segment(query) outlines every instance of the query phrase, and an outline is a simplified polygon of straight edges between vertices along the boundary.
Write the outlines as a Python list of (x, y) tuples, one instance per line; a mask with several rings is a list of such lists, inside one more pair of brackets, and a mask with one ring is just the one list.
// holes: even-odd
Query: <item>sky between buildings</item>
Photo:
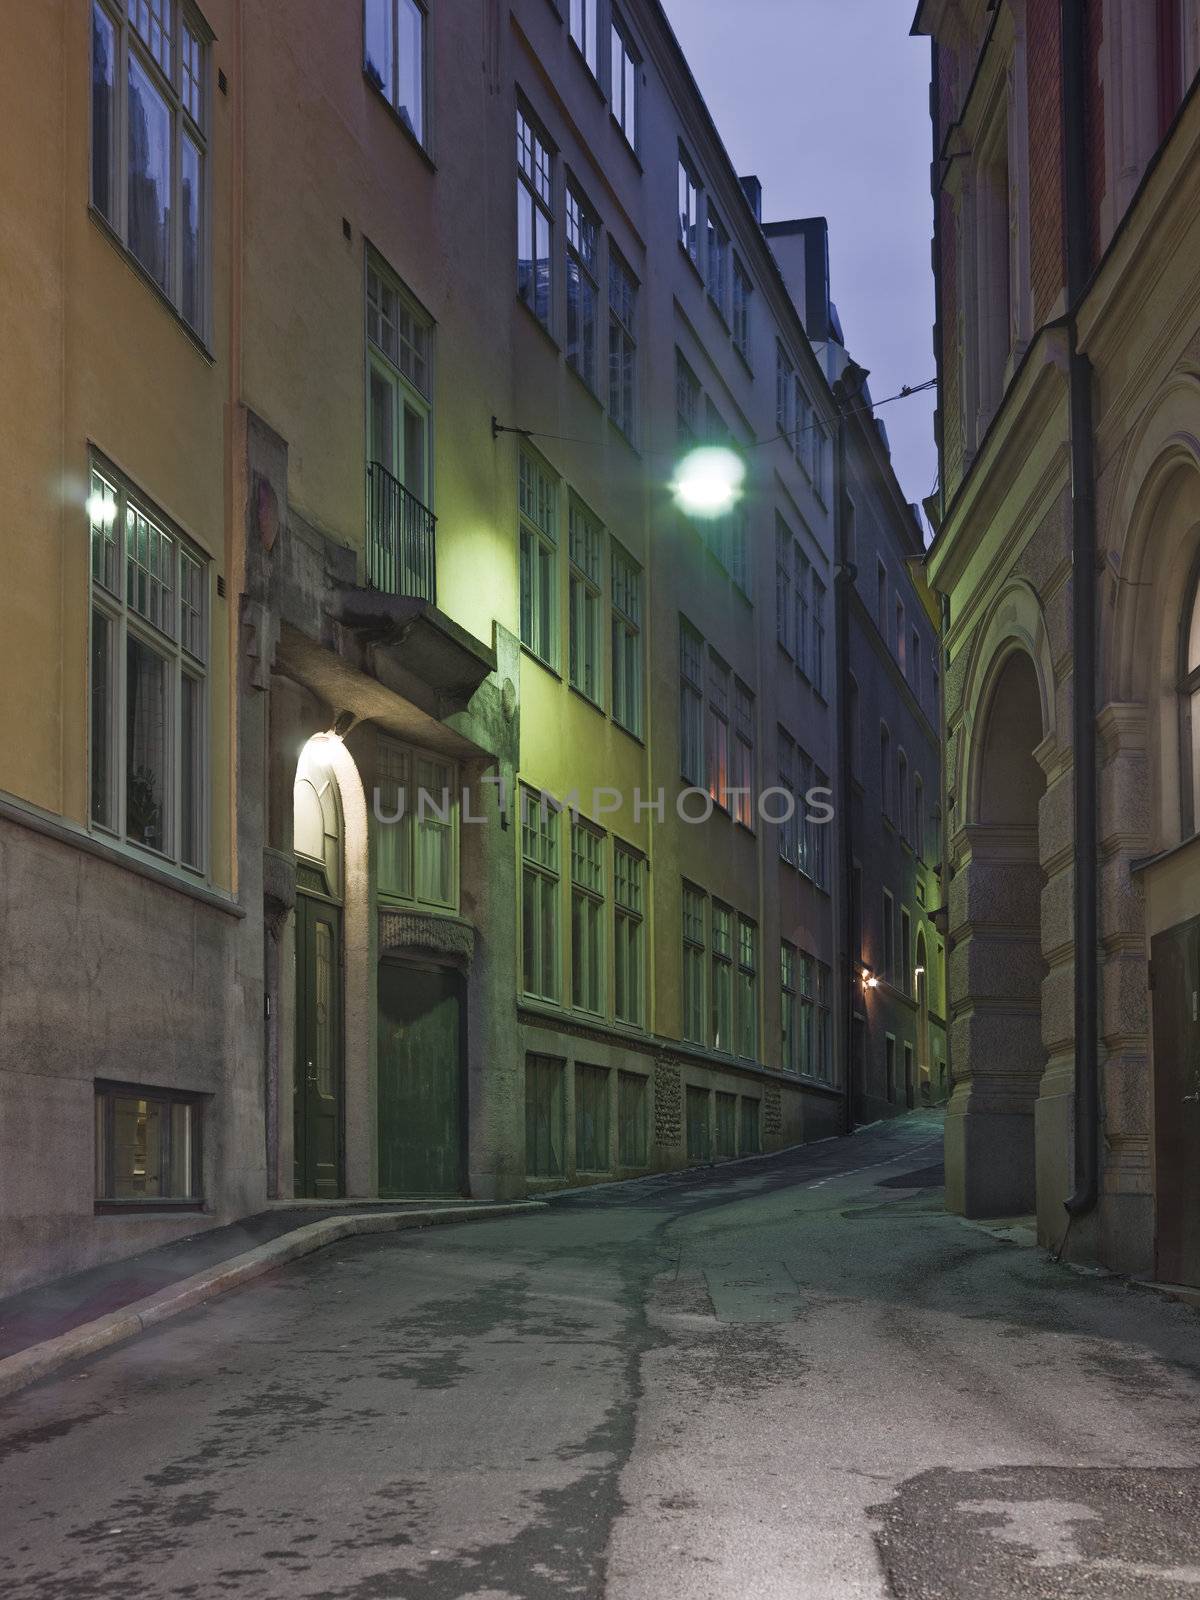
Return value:
[[(928, 109), (929, 42), (908, 37), (916, 0), (698, 0), (664, 0), (664, 5), (738, 173), (756, 173), (762, 181), (764, 221), (824, 215), (829, 221), (832, 289), (852, 356), (871, 371), (871, 390), (876, 400), (933, 377), (930, 166), (931, 133)], [(937, 474), (932, 391), (882, 407), (898, 477), (908, 500), (920, 502), (933, 489)]]

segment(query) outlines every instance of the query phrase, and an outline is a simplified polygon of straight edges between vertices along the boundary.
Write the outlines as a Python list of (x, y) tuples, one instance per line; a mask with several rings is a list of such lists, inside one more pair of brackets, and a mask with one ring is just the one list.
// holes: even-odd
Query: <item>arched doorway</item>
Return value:
[(966, 850), (959, 869), (967, 880), (955, 898), (962, 909), (964, 951), (955, 961), (956, 987), (952, 997), (956, 1036), (961, 1042), (946, 1127), (947, 1202), (950, 1209), (971, 1216), (1011, 1216), (1033, 1212), (1036, 1202), (1035, 1108), (1045, 1062), (1041, 997), (1045, 973), (1041, 937), (1042, 871), (1039, 852), (1039, 807), (1046, 777), (1035, 753), (1044, 739), (1042, 701), (1036, 667), (1026, 650), (1011, 648), (993, 664), (977, 718), (968, 783)]
[(297, 860), (295, 935), (296, 971), (294, 1117), (294, 1192), (297, 1197), (330, 1198), (340, 1195), (342, 1184), (343, 1030), (342, 973), (344, 855), (342, 806), (325, 734), (310, 739), (301, 753), (293, 790), (293, 844)]

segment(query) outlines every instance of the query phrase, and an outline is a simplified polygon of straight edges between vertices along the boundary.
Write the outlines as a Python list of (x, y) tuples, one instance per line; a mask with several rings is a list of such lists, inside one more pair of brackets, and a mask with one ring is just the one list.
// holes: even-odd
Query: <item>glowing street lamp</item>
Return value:
[(731, 511), (741, 495), (746, 473), (745, 463), (736, 452), (724, 446), (706, 446), (690, 451), (680, 463), (671, 490), (677, 505), (688, 515), (704, 518), (715, 518)]

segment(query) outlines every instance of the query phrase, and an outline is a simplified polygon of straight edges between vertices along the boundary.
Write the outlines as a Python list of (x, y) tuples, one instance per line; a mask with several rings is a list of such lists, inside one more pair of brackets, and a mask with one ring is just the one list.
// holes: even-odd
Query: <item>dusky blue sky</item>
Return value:
[[(664, 0), (666, 10), (738, 173), (757, 173), (763, 184), (763, 214), (766, 221), (821, 215), (829, 221), (832, 289), (852, 356), (870, 370), (872, 395), (877, 400), (935, 376), (931, 333), (934, 303), (930, 256), (932, 205), (930, 194), (929, 41), (908, 36), (916, 0)], [(886, 423), (898, 477), (908, 500), (919, 502), (933, 490), (937, 474), (932, 392), (884, 406), (878, 414)]]

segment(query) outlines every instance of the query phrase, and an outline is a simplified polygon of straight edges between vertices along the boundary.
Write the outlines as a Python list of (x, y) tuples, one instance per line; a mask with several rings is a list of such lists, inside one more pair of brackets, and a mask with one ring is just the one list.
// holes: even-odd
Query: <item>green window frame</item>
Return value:
[(682, 1032), (685, 1040), (702, 1045), (708, 1042), (706, 1003), (706, 897), (703, 892), (685, 883), (682, 890), (683, 986)]
[(729, 907), (713, 899), (711, 903), (711, 1034), (710, 1041), (713, 1048), (730, 1054), (734, 1053), (734, 913)]
[(604, 673), (602, 624), (604, 529), (573, 495), (568, 502), (568, 540), (569, 574), (568, 680), (571, 686), (596, 706), (602, 706), (604, 697)]
[(571, 998), (574, 1009), (602, 1016), (606, 1012), (605, 962), (606, 868), (604, 835), (580, 819), (572, 819), (571, 826)]
[(642, 616), (642, 573), (637, 563), (613, 541), (611, 553), (611, 582), (612, 714), (614, 723), (639, 739), (643, 732), (644, 686)]
[(460, 772), (457, 764), (381, 735), (377, 742), (375, 790), (372, 821), (376, 837), (376, 891), (380, 900), (414, 904), (433, 911), (456, 912), (459, 904), (460, 864)]
[(558, 668), (558, 484), (551, 474), (526, 452), (521, 450), (519, 461), (520, 634), (522, 644), (553, 671)]
[(737, 1054), (745, 1059), (756, 1060), (758, 1055), (758, 928), (751, 919), (738, 915), (738, 966), (736, 996)]
[(613, 929), (614, 1013), (617, 1020), (633, 1026), (644, 1026), (645, 958), (644, 858), (638, 853), (614, 841), (614, 925)]
[(560, 999), (560, 941), (559, 926), (560, 870), (560, 814), (552, 800), (524, 787), (521, 791), (522, 911), (522, 984), (524, 995), (556, 1005)]

